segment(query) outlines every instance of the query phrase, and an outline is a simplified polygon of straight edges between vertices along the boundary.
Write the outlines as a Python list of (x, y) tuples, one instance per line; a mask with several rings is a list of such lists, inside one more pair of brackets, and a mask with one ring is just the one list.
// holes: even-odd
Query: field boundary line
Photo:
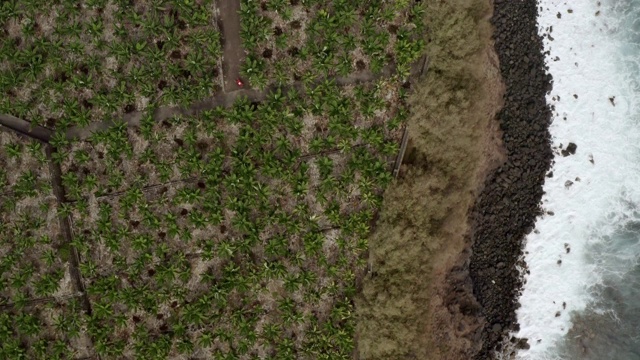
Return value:
[(53, 133), (53, 131), (38, 125), (33, 126), (33, 124), (25, 120), (16, 117), (11, 115), (4, 114), (0, 114), (0, 126), (12, 130), (17, 133), (40, 141), (46, 143), (48, 143)]
[[(65, 216), (59, 213), (58, 216), (61, 228), (62, 235), (68, 245), (69, 244), (72, 250), (72, 255), (69, 260), (70, 272), (72, 280), (74, 284), (75, 290), (83, 294), (83, 307), (89, 316), (92, 313), (91, 308), (82, 280), (81, 274), (79, 270), (79, 255), (77, 249), (71, 245), (73, 238), (69, 216)], [(61, 169), (59, 165), (52, 160), (52, 154), (55, 150), (50, 146), (46, 146), (46, 153), (49, 160), (49, 165), (51, 174), (52, 190), (58, 202), (58, 206), (62, 206), (66, 201), (64, 190), (61, 178)]]
[(405, 152), (407, 147), (409, 135), (408, 137), (408, 128), (405, 126), (404, 128), (403, 137), (402, 137), (400, 150), (396, 159), (393, 171), (393, 174), (394, 178), (397, 178), (401, 166), (403, 162)]

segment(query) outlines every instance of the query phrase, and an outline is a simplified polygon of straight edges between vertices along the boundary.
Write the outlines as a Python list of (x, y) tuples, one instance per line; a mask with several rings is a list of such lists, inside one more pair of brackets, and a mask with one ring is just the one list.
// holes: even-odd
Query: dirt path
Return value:
[(469, 360), (479, 351), (484, 321), (481, 308), (474, 297), (468, 270), (471, 241), (469, 213), (489, 171), (505, 160), (496, 114), (502, 105), (503, 87), (491, 38), (492, 29), (489, 23), (492, 7), (489, 0), (453, 0), (444, 2), (429, 2), (425, 13), (428, 37), (429, 70), (416, 86), (410, 98), (411, 116), (408, 125), (411, 138), (398, 180), (386, 191), (379, 220), (370, 238), (370, 271), (363, 281), (362, 293), (356, 301), (358, 353), (359, 360), (415, 359), (426, 360)]
[(222, 36), (223, 50), (223, 59), (222, 66), (224, 82), (224, 92), (230, 92), (240, 89), (235, 80), (240, 77), (240, 69), (245, 60), (245, 55), (240, 34), (240, 0), (217, 0), (216, 2), (219, 13), (218, 20), (218, 26)]

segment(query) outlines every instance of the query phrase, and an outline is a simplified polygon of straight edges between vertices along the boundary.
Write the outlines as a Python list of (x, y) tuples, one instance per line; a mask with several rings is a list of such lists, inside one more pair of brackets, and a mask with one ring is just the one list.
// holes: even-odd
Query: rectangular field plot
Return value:
[(46, 128), (47, 146), (0, 130), (0, 359), (149, 360), (352, 360), (356, 347), (355, 299), (366, 270), (369, 232), (375, 223), (384, 190), (393, 180), (392, 169), (406, 125), (408, 92), (413, 82), (409, 66), (423, 49), (420, 1), (178, 0), (117, 0), (55, 1), (13, 1), (0, 8), (0, 111)]
[(315, 255), (313, 251), (297, 251), (293, 242), (286, 258), (267, 251), (270, 255), (260, 255), (258, 248), (244, 249), (231, 243), (217, 247), (217, 256), (209, 258), (198, 256), (168, 256), (154, 263), (148, 263), (141, 273), (121, 272), (100, 275), (88, 280), (87, 288), (93, 311), (89, 332), (97, 353), (104, 359), (134, 359), (146, 356), (175, 359), (192, 358), (200, 359), (225, 358), (268, 358), (313, 359), (324, 353), (332, 359), (344, 358), (352, 352), (353, 344), (350, 334), (354, 326), (351, 303), (343, 299), (355, 294), (354, 258), (345, 247), (335, 231), (331, 233), (318, 232), (300, 241), (318, 243), (318, 254), (326, 252), (332, 256)]
[[(420, 16), (421, 6), (410, 2), (367, 2), (345, 1), (307, 3), (302, 0), (291, 6), (284, 1), (257, 2), (242, 0), (241, 21), (244, 25), (240, 35), (248, 54), (241, 73), (246, 76), (252, 86), (262, 88), (275, 83), (281, 85), (315, 78), (319, 76), (348, 76), (354, 73), (366, 71), (377, 75), (387, 69), (389, 75), (396, 73), (406, 76), (410, 65), (420, 54), (423, 43), (411, 36), (417, 26), (421, 26)], [(392, 66), (394, 72), (389, 71)]]
[(108, 118), (119, 118), (132, 112), (145, 110), (149, 105), (189, 104), (219, 92), (222, 84), (221, 59), (221, 36), (216, 26), (215, 9), (212, 0), (194, 2), (172, 1), (110, 1), (75, 1), (66, 3), (42, 1), (26, 3), (16, 2), (11, 11), (0, 14), (0, 31), (4, 36), (0, 49), (0, 112), (10, 114), (46, 127), (63, 129), (75, 125), (82, 126)]
[(329, 354), (330, 358), (343, 358), (352, 352), (354, 320), (351, 315), (351, 303), (343, 299), (355, 293), (355, 277), (364, 270), (365, 240), (381, 188), (390, 175), (387, 157), (378, 155), (366, 146), (344, 154), (339, 152), (296, 160), (292, 168), (273, 173), (241, 154), (231, 157), (228, 172), (207, 176), (202, 179), (155, 186), (147, 189), (129, 189), (122, 194), (89, 199), (86, 209), (75, 206), (73, 212), (74, 243), (81, 251), (81, 269), (94, 313), (95, 327), (89, 330), (97, 352), (104, 358), (138, 358), (144, 354), (156, 354), (160, 357), (209, 359), (218, 356), (292, 358), (316, 358), (321, 354)]
[(274, 236), (300, 234), (330, 227), (343, 227), (352, 216), (372, 211), (379, 203), (380, 189), (391, 180), (387, 157), (377, 158), (365, 147), (354, 149), (353, 154), (333, 154), (306, 158), (295, 163), (291, 169), (273, 173), (263, 167), (258, 167), (244, 156), (230, 158), (229, 173), (215, 174), (196, 180), (154, 186), (146, 189), (131, 188), (120, 195), (100, 197), (74, 203), (72, 214), (75, 245), (80, 251), (84, 263), (80, 270), (91, 273), (112, 267), (123, 270), (130, 267), (141, 268), (147, 262), (156, 260), (167, 254), (210, 254), (212, 248), (222, 241), (241, 241), (251, 245)]

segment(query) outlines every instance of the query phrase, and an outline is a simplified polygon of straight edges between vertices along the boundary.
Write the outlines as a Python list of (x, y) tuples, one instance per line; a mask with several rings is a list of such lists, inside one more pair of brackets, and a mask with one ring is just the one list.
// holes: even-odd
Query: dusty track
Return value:
[(224, 82), (224, 92), (230, 92), (240, 89), (235, 80), (240, 77), (240, 69), (245, 60), (245, 55), (240, 35), (240, 1), (236, 0), (232, 1), (228, 0), (216, 0), (219, 13), (218, 20), (218, 26), (222, 35), (223, 51), (223, 63), (222, 67)]

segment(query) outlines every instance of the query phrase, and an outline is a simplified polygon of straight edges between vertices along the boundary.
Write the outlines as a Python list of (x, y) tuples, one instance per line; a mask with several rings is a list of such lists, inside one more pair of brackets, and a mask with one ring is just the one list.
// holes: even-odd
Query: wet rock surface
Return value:
[(575, 154), (577, 149), (577, 145), (574, 143), (569, 143), (566, 149), (562, 150), (561, 152), (564, 157)]
[[(551, 121), (551, 112), (544, 97), (551, 88), (551, 76), (547, 73), (544, 62), (542, 38), (538, 35), (537, 20), (537, 6), (535, 0), (495, 0), (493, 22), (495, 28), (495, 48), (499, 57), (502, 76), (506, 86), (504, 107), (498, 115), (508, 160), (487, 178), (484, 189), (476, 201), (471, 216), (474, 231), (469, 273), (473, 286), (473, 292), (481, 307), (481, 312), (486, 321), (481, 336), (482, 347), (474, 359), (493, 359), (493, 352), (500, 349), (509, 331), (516, 330), (518, 326), (515, 311), (519, 306), (517, 298), (523, 284), (520, 274), (516, 268), (522, 253), (524, 236), (533, 229), (536, 216), (543, 213), (539, 205), (543, 192), (542, 186), (553, 159), (548, 128)], [(525, 341), (519, 347), (526, 348)]]

